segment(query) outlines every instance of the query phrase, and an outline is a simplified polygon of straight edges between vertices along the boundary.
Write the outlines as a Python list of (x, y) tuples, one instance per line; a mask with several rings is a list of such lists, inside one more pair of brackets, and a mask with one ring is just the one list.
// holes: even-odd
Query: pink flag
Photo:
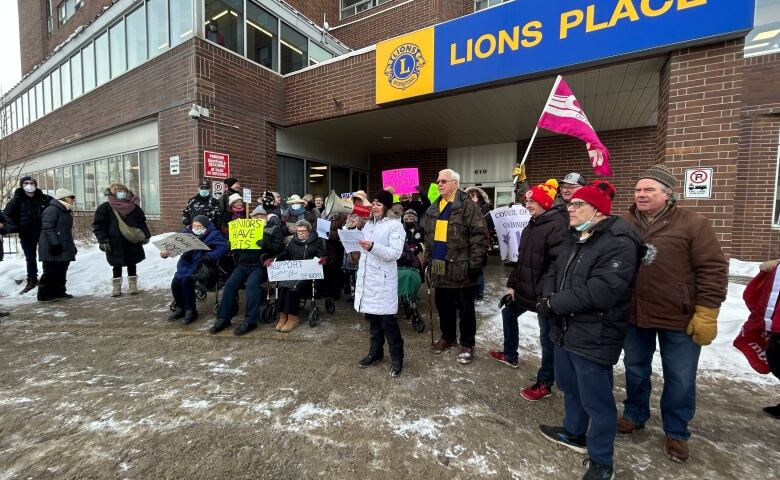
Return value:
[(606, 147), (602, 144), (568, 85), (561, 76), (557, 77), (556, 83), (537, 125), (542, 128), (559, 133), (576, 137), (584, 141), (595, 173), (602, 176), (612, 176), (612, 170), (609, 163), (609, 153)]

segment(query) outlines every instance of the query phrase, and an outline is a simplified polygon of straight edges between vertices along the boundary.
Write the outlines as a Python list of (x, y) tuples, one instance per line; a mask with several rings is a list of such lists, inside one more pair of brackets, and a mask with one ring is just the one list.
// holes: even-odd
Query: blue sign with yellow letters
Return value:
[(376, 44), (376, 100), (378, 104), (438, 92), (477, 85), (562, 68), (602, 61), (608, 59), (676, 48), (702, 41), (736, 37), (753, 28), (754, 0), (562, 0), (552, 1), (516, 0), (506, 4)]

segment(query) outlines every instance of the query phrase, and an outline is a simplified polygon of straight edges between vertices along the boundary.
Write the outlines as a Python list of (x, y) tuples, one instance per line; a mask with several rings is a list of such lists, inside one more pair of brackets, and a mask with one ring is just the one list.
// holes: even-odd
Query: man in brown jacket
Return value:
[(460, 176), (449, 168), (439, 172), (437, 182), (441, 196), (426, 210), (423, 221), (426, 234), (425, 257), (431, 285), (435, 290), (435, 302), (440, 321), (441, 337), (432, 347), (432, 352), (438, 354), (450, 349), (457, 341), (456, 316), (460, 316), (460, 350), (457, 361), (466, 365), (473, 360), (476, 328), (475, 309), (475, 295), (479, 277), (482, 273), (482, 261), (488, 247), (487, 227), (478, 204), (470, 200), (469, 196), (459, 189)]
[(624, 345), (624, 361), (627, 385), (623, 416), (618, 419), (618, 433), (629, 434), (641, 428), (650, 417), (650, 405), (652, 362), (657, 342), (660, 346), (664, 383), (660, 404), (665, 435), (664, 453), (674, 461), (683, 463), (689, 460), (688, 440), (690, 436), (687, 423), (694, 417), (697, 368), (701, 346), (710, 345), (717, 333), (717, 318), (727, 290), (728, 263), (708, 219), (698, 213), (676, 206), (674, 189), (679, 183), (668, 168), (659, 164), (651, 167), (639, 177), (635, 187), (635, 203), (624, 217), (640, 231), (648, 251), (639, 269), (634, 296), (634, 306)]

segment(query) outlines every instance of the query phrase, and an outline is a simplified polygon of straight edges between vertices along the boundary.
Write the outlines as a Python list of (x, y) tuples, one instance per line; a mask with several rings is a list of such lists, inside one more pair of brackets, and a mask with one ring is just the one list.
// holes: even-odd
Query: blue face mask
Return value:
[(594, 218), (592, 218), (586, 222), (580, 225), (575, 227), (575, 230), (579, 232), (583, 232), (587, 230), (593, 226), (596, 215), (596, 213), (595, 212), (593, 217)]
[(209, 190), (199, 190), (199, 195), (204, 198), (209, 196), (210, 193)]
[(127, 192), (123, 191), (118, 191), (116, 194), (116, 198), (119, 200), (125, 200), (127, 197)]
[(295, 204), (291, 206), (291, 209), (292, 211), (297, 213), (303, 210), (303, 206), (299, 204)]

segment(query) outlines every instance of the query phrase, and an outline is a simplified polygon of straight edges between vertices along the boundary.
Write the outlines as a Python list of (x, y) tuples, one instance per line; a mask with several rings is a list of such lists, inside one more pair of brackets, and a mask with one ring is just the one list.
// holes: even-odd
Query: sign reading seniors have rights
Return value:
[(535, 0), (516, 0), (489, 9), (378, 43), (376, 47), (376, 103), (379, 104), (563, 68), (611, 61), (667, 51), (706, 41), (711, 42), (741, 37), (753, 27), (755, 5), (753, 0), (566, 0), (540, 2)]
[(315, 280), (324, 278), (323, 266), (319, 264), (319, 259), (315, 258), (310, 260), (276, 261), (271, 264), (267, 270), (270, 281), (274, 282), (278, 281), (299, 280)]
[(252, 250), (261, 249), (257, 242), (263, 238), (264, 220), (250, 219), (237, 219), (228, 223), (229, 240), (230, 250)]

